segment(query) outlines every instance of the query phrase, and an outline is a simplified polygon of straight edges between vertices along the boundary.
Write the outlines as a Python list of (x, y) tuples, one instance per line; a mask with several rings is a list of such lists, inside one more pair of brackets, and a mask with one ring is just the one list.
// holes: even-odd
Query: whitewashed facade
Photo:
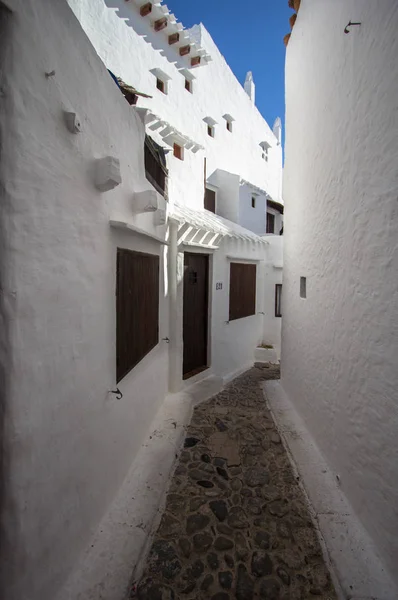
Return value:
[[(351, 506), (350, 515), (355, 515), (371, 537), (371, 546), (384, 564), (384, 578), (388, 570), (397, 586), (398, 528), (398, 461), (396, 437), (398, 429), (398, 278), (397, 150), (398, 144), (398, 37), (398, 4), (393, 0), (347, 0), (341, 3), (330, 0), (303, 0), (286, 51), (286, 156), (284, 174), (284, 195), (286, 210), (282, 345), (282, 387), (318, 445)], [(394, 599), (398, 593), (388, 584), (377, 582), (374, 564), (368, 559), (365, 577), (353, 590), (351, 574), (344, 581), (346, 596)], [(348, 539), (347, 518), (335, 509), (321, 517), (338, 544)], [(353, 544), (353, 554), (360, 556), (363, 546)]]
[[(275, 295), (275, 283), (281, 283), (281, 270), (269, 269), (267, 283), (264, 278), (265, 266), (271, 260), (273, 240), (260, 238), (238, 230), (218, 239), (219, 250), (206, 248), (220, 226), (216, 218), (204, 210), (204, 184), (215, 193), (215, 214), (261, 236), (267, 233), (267, 212), (271, 214), (274, 234), (279, 234), (283, 226), (281, 197), (282, 167), (281, 123), (278, 117), (272, 131), (254, 104), (254, 82), (250, 73), (244, 87), (238, 82), (203, 25), (186, 30), (162, 3), (145, 3), (140, 0), (86, 0), (79, 2), (67, 0), (106, 67), (114, 74), (149, 98), (139, 96), (137, 104), (132, 110), (140, 115), (147, 134), (167, 151), (168, 185), (168, 202), (160, 207), (172, 221), (179, 207), (199, 212), (186, 213), (184, 218), (193, 220), (169, 241), (177, 244), (178, 271), (183, 272), (184, 251), (204, 252), (209, 254), (213, 280), (210, 286), (210, 299), (216, 303), (209, 308), (209, 355), (218, 356), (217, 342), (225, 337), (240, 338), (241, 344), (228, 353), (229, 360), (223, 362), (221, 370), (213, 363), (203, 377), (213, 374), (229, 378), (252, 362), (254, 347), (272, 337), (279, 354), (280, 338), (274, 333), (280, 330), (280, 317), (275, 318), (274, 301), (263, 308), (264, 297)], [(229, 259), (221, 258), (225, 247), (225, 255), (258, 262), (258, 274), (262, 281), (257, 300), (258, 312), (255, 323), (242, 322), (228, 323)], [(170, 334), (170, 351), (176, 364), (170, 374), (170, 387), (174, 391), (188, 385), (181, 380), (182, 332), (177, 323), (171, 320), (176, 335)], [(178, 285), (175, 295), (179, 315), (183, 310), (182, 287)], [(245, 242), (239, 254), (228, 249), (234, 238)], [(133, 210), (127, 220), (116, 215), (114, 220), (134, 225), (136, 217)], [(218, 334), (213, 328), (218, 320), (216, 307), (220, 307), (220, 318), (224, 331)], [(168, 39), (178, 32), (179, 42), (170, 44)], [(174, 143), (180, 147), (180, 157), (173, 155)], [(195, 225), (194, 220), (206, 218), (208, 224)], [(167, 26), (156, 31), (162, 20), (166, 20)], [(190, 53), (181, 56), (180, 48), (188, 48)], [(279, 207), (279, 211), (267, 206), (268, 201)], [(192, 67), (198, 56), (201, 63)], [(141, 11), (150, 4), (150, 12)]]
[[(239, 83), (204, 26), (198, 25), (189, 30), (181, 29), (179, 42), (169, 45), (169, 36), (183, 27), (168, 13), (168, 27), (156, 32), (153, 25), (168, 11), (161, 3), (152, 3), (152, 11), (145, 16), (140, 16), (140, 6), (147, 4), (140, 0), (81, 0), (68, 0), (93, 45), (106, 66), (124, 81), (153, 98), (139, 98), (138, 105), (149, 135), (172, 151), (174, 141), (185, 145), (183, 162), (173, 157), (167, 162), (170, 172), (169, 202), (201, 210), (203, 206), (204, 157), (206, 160), (206, 177), (210, 184), (216, 179), (218, 170), (237, 176), (236, 181), (220, 188), (219, 195), (228, 194), (227, 206), (219, 214), (260, 234), (265, 233), (265, 203), (267, 197), (281, 203), (282, 156), (280, 119), (275, 122), (275, 132), (270, 128), (255, 106), (254, 101)], [(245, 188), (252, 185), (252, 191), (258, 198), (257, 206), (252, 209), (250, 193)], [(190, 59), (203, 54), (201, 64), (192, 68)], [(181, 57), (179, 49), (191, 44), (189, 55)], [(156, 87), (157, 78), (165, 83), (165, 94)], [(191, 82), (191, 92), (185, 88), (186, 78)], [(208, 126), (213, 127), (214, 137), (208, 136)], [(231, 132), (227, 128), (227, 122), (231, 123)]]
[[(2, 331), (1, 375), (4, 382), (1, 433), (6, 459), (2, 464), (1, 515), (3, 548), (8, 559), (1, 564), (1, 596), (10, 600), (59, 600), (103, 598), (118, 600), (125, 591), (135, 563), (142, 559), (150, 529), (141, 529), (143, 510), (148, 524), (155, 516), (193, 399), (183, 391), (202, 379), (217, 388), (253, 363), (256, 345), (273, 341), (274, 286), (280, 276), (280, 268), (268, 272), (273, 237), (280, 244), (280, 236), (264, 236), (266, 198), (281, 202), (280, 122), (272, 132), (229, 69), (203, 27), (194, 28), (189, 34), (214, 61), (188, 71), (193, 76), (193, 95), (185, 87), (185, 78), (167, 56), (177, 52), (148, 34), (149, 22), (137, 14), (138, 33), (101, 1), (73, 3), (78, 20), (64, 0), (0, 1), (0, 126), (2, 151), (0, 164), (3, 246), (0, 274)], [(117, 335), (116, 293), (118, 248), (159, 258), (157, 343), (130, 371), (116, 381)], [(188, 379), (183, 379), (184, 256), (189, 253), (208, 257), (207, 369)], [(166, 147), (165, 128), (184, 147), (184, 161), (168, 153), (168, 199), (157, 193), (145, 176), (144, 147), (146, 132)], [(230, 263), (256, 266), (255, 310), (245, 318), (230, 319)], [(129, 105), (106, 69), (153, 98), (139, 101), (137, 109)], [(205, 156), (207, 185), (216, 192), (216, 215), (203, 208)], [(168, 75), (168, 95), (158, 91), (152, 68)], [(208, 136), (206, 118), (214, 119), (215, 138)], [(137, 4), (120, 2), (121, 9), (137, 11)], [(212, 81), (218, 80), (219, 92), (211, 96)], [(226, 115), (233, 117), (231, 133), (226, 127)], [(150, 129), (161, 120), (164, 128)], [(162, 435), (150, 436), (151, 430), (162, 431)], [(230, 84), (233, 93), (223, 93)]]

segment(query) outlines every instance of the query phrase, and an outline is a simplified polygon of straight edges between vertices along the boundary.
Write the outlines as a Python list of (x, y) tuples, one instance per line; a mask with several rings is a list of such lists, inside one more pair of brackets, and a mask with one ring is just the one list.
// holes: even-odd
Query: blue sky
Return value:
[(252, 70), (256, 89), (256, 105), (271, 127), (276, 117), (280, 116), (284, 124), (284, 71), (285, 49), (283, 42), (283, 36), (290, 31), (289, 18), (293, 12), (288, 6), (287, 0), (263, 0), (254, 3), (231, 0), (164, 0), (168, 7), (187, 28), (202, 21), (210, 33), (238, 80), (243, 84), (247, 71)]

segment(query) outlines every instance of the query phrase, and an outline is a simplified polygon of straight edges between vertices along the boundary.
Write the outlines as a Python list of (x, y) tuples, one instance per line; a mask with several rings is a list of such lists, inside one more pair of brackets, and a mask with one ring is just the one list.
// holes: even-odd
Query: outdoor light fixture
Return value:
[(110, 156), (106, 156), (96, 161), (95, 168), (95, 185), (98, 190), (102, 192), (110, 191), (112, 189), (116, 187), (121, 183), (120, 162), (117, 158)]

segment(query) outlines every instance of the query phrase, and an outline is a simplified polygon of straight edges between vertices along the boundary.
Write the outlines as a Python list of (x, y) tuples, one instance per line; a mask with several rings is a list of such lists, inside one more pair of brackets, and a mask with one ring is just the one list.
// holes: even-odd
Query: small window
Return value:
[(233, 130), (233, 122), (235, 119), (228, 113), (227, 113), (223, 115), (224, 120), (225, 118), (226, 123), (226, 127), (229, 132), (232, 132)]
[(182, 161), (184, 160), (183, 147), (176, 143), (174, 143), (173, 149), (173, 153), (175, 157)]
[(230, 321), (250, 316), (255, 314), (256, 306), (256, 264), (230, 263), (230, 270), (229, 306), (229, 319)]
[(281, 317), (282, 315), (281, 310), (282, 290), (282, 284), (276, 284), (275, 287), (275, 317)]
[(192, 81), (186, 78), (185, 79), (185, 88), (188, 92), (192, 93), (193, 91)]
[(262, 150), (262, 159), (268, 162), (268, 146), (264, 145), (266, 144), (262, 145), (260, 143)]
[(266, 219), (266, 233), (268, 233), (273, 234), (275, 230), (275, 215), (271, 213), (267, 212)]
[(251, 198), (251, 204), (252, 208), (255, 208), (256, 206), (256, 198), (257, 197), (253, 196)]
[(157, 78), (156, 81), (156, 85), (157, 89), (161, 91), (162, 93), (166, 94), (166, 85), (164, 81), (159, 78)]
[(208, 125), (207, 128), (207, 132), (210, 137), (214, 138), (215, 136), (215, 131), (214, 126), (210, 125)]
[(117, 248), (116, 302), (116, 379), (118, 383), (123, 378), (159, 343), (159, 256), (141, 253)]
[(300, 277), (300, 297), (302, 298), (306, 298), (306, 277)]

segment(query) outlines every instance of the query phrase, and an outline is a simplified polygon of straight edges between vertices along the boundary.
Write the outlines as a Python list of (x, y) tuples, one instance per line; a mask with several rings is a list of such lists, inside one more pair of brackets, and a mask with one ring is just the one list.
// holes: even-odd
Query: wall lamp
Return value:
[(345, 28), (344, 31), (345, 34), (347, 34), (351, 31), (348, 28), (352, 26), (362, 25), (361, 24), (360, 22), (353, 22), (349, 21), (349, 22)]

